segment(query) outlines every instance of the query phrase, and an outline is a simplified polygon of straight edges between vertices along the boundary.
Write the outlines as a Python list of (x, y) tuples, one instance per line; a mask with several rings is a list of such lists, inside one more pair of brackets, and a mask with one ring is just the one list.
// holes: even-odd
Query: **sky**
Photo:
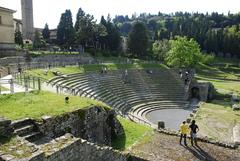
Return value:
[[(232, 13), (236, 13), (240, 12), (240, 0), (33, 0), (34, 27), (43, 28), (46, 22), (51, 29), (56, 28), (59, 22), (61, 14), (67, 9), (71, 10), (73, 15), (73, 19), (75, 20), (76, 14), (80, 7), (87, 13), (94, 15), (95, 19), (100, 19), (103, 14), (106, 17), (110, 12), (111, 17), (115, 17), (115, 15), (128, 15), (130, 16), (134, 13), (148, 13), (157, 14), (159, 11), (163, 13), (173, 13), (177, 11), (198, 12), (204, 13), (209, 12), (217, 12), (226, 14), (230, 11)], [(14, 14), (14, 18), (21, 19), (21, 0), (0, 0), (0, 6), (12, 9), (18, 11)]]

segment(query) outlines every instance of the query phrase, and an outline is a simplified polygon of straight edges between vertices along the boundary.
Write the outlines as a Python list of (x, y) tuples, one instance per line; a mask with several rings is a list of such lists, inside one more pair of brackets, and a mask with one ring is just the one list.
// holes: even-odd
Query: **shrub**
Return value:
[(215, 60), (215, 56), (211, 54), (210, 55), (208, 54), (203, 54), (201, 57), (201, 62), (205, 64), (213, 64)]

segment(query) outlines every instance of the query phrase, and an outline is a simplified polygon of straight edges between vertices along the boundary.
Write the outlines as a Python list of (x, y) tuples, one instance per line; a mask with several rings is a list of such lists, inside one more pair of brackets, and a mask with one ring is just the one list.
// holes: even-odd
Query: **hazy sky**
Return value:
[[(43, 28), (46, 22), (48, 23), (50, 28), (55, 28), (58, 24), (61, 15), (67, 8), (72, 10), (74, 20), (76, 15), (78, 8), (82, 8), (85, 12), (94, 15), (95, 19), (100, 19), (101, 15), (107, 16), (108, 12), (113, 17), (116, 15), (124, 15), (128, 14), (130, 17), (134, 12), (139, 13), (145, 12), (148, 13), (153, 13), (155, 14), (159, 12), (168, 13), (176, 12), (177, 11), (200, 12), (204, 13), (209, 12), (218, 12), (227, 14), (229, 10), (232, 13), (236, 13), (240, 11), (240, 0), (33, 0), (34, 14), (34, 26)], [(17, 11), (14, 15), (15, 18), (21, 18), (21, 8), (20, 6), (21, 0), (0, 0), (0, 6), (9, 8)]]

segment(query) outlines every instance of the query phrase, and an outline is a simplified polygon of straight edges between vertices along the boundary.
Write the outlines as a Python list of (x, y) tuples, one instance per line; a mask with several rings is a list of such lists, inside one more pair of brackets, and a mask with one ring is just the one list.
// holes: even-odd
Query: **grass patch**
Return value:
[(195, 118), (200, 128), (200, 132), (204, 135), (208, 136), (209, 138), (222, 140), (230, 143), (232, 134), (232, 129), (236, 124), (240, 124), (240, 111), (233, 111), (231, 107), (231, 103), (226, 101), (220, 100), (215, 100), (210, 103), (206, 103), (203, 105), (201, 107), (197, 113), (196, 118)]
[(106, 105), (100, 102), (92, 100), (88, 98), (84, 98), (75, 96), (69, 96), (69, 102), (67, 105), (65, 102), (65, 96), (48, 92), (42, 92), (34, 91), (24, 94), (26, 93), (21, 93), (6, 95), (0, 95), (0, 102), (1, 106), (0, 111), (0, 115), (13, 120), (17, 119), (26, 118), (32, 118), (37, 119), (41, 118), (41, 116), (45, 115), (49, 115), (53, 116), (72, 111), (76, 109), (87, 107), (91, 105), (106, 106)]
[(0, 86), (1, 91), (8, 91), (10, 90), (2, 86)]
[(109, 64), (99, 65), (99, 64), (81, 65), (80, 67), (76, 66), (71, 66), (55, 68), (50, 69), (47, 75), (45, 75), (45, 69), (38, 69), (30, 70), (26, 71), (26, 74), (29, 75), (42, 78), (46, 80), (53, 78), (54, 76), (53, 72), (56, 71), (58, 71), (62, 73), (63, 74), (82, 73), (89, 72), (100, 72), (103, 66), (106, 66), (108, 70), (112, 70), (127, 69), (135, 69), (160, 68), (167, 68), (167, 67), (161, 64), (147, 64), (143, 63), (125, 64), (121, 64), (107, 63)]
[(206, 82), (210, 82), (214, 85), (217, 90), (225, 90), (231, 92), (240, 93), (240, 80), (238, 74), (240, 74), (240, 67), (224, 66), (214, 65), (216, 66), (208, 66), (203, 64), (199, 64), (197, 67), (197, 80)]
[(19, 159), (27, 157), (30, 157), (34, 151), (35, 149), (32, 147), (27, 146), (23, 141), (18, 138), (14, 137), (10, 138), (9, 138), (7, 142), (0, 142), (0, 151), (6, 154), (12, 155), (13, 156)]
[(135, 143), (140, 140), (143, 140), (147, 138), (147, 137), (143, 136), (148, 133), (150, 133), (154, 130), (151, 127), (140, 124), (135, 123), (126, 119), (119, 117), (118, 118), (118, 119), (123, 127), (125, 134), (125, 135), (119, 137), (113, 140), (112, 145), (113, 148), (116, 149), (120, 150), (124, 150), (130, 147)]

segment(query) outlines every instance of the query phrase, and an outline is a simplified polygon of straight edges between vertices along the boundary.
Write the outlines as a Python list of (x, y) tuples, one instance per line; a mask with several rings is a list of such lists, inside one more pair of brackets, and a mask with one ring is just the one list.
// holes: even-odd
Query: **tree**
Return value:
[(120, 28), (121, 33), (124, 35), (128, 35), (132, 28), (132, 27), (131, 23), (127, 22), (126, 22), (122, 24)]
[(75, 27), (76, 35), (76, 39), (77, 43), (81, 44), (84, 47), (86, 47), (87, 43), (88, 45), (90, 44), (94, 46), (95, 42), (95, 31), (97, 30), (96, 27), (96, 21), (95, 21), (93, 16), (88, 14), (84, 14), (86, 13), (80, 8), (78, 11), (76, 19)]
[(148, 46), (148, 33), (146, 28), (143, 23), (137, 22), (133, 25), (133, 27), (130, 33), (129, 32), (128, 40), (127, 45), (128, 43), (128, 48), (129, 52), (133, 54), (133, 56), (140, 57), (144, 57), (146, 55)]
[(152, 48), (155, 59), (156, 58), (159, 60), (163, 61), (166, 56), (166, 55), (170, 49), (170, 44), (168, 40), (165, 39), (161, 41), (155, 41), (153, 44), (153, 48)]
[(171, 48), (169, 52), (167, 54), (165, 59), (168, 65), (182, 68), (186, 68), (195, 66), (200, 60), (201, 62), (201, 56), (200, 47), (198, 43), (193, 39), (188, 39), (187, 37), (183, 37), (177, 36), (175, 40), (171, 40), (170, 42), (171, 44)]
[(22, 33), (18, 30), (16, 30), (15, 33), (15, 43), (19, 45), (23, 48), (23, 44), (24, 46), (23, 42)]
[(40, 34), (38, 30), (36, 30), (35, 33), (33, 44), (33, 49), (38, 49), (46, 46), (46, 45), (45, 41), (44, 41), (42, 36)]
[(108, 15), (107, 20), (107, 22), (103, 16), (102, 16), (100, 24), (104, 26), (105, 26), (106, 30), (106, 34), (107, 33), (104, 37), (100, 37), (99, 40), (102, 47), (102, 48), (106, 50), (106, 49), (112, 51), (117, 51), (119, 49), (121, 40), (120, 34), (119, 30), (116, 25), (111, 22), (111, 18), (110, 15)]
[(50, 33), (49, 28), (47, 23), (46, 22), (44, 29), (42, 31), (42, 35), (45, 41), (46, 39), (46, 41), (49, 40), (50, 36)]
[(73, 27), (72, 14), (70, 10), (66, 10), (65, 13), (62, 14), (61, 17), (59, 24), (57, 28), (57, 40), (59, 45), (66, 49), (69, 49), (73, 44), (75, 40), (75, 31)]

